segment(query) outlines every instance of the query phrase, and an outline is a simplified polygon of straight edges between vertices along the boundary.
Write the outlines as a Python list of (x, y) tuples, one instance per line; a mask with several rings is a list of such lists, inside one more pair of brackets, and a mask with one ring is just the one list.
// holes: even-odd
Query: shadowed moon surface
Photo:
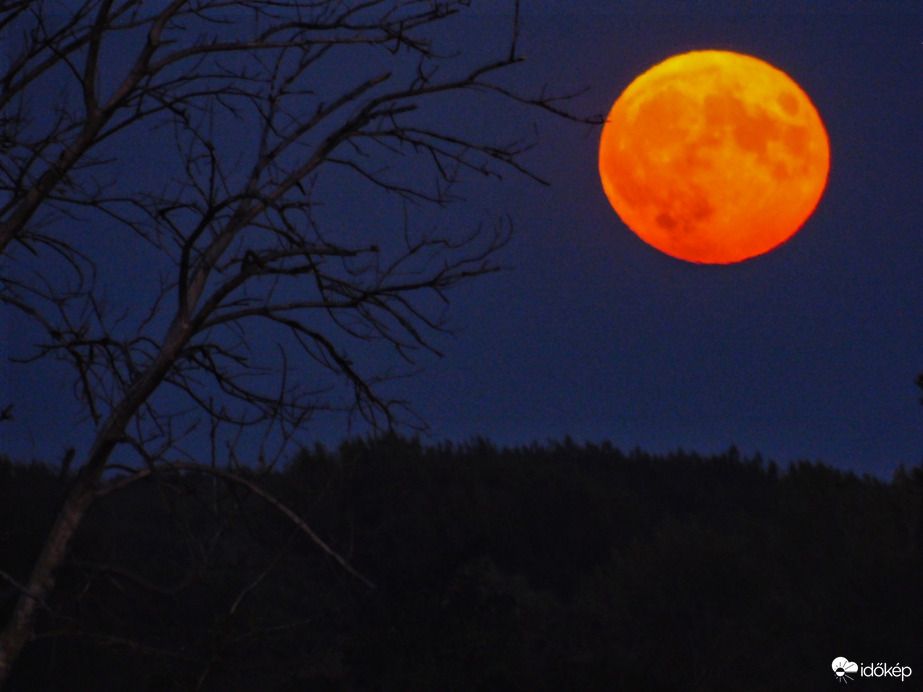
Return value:
[(699, 51), (671, 57), (636, 78), (616, 101), (601, 134), (599, 168), (605, 193), (621, 219), (645, 242), (674, 257), (697, 263), (732, 263), (762, 254), (791, 238), (813, 212), (825, 188), (829, 167), (829, 145), (825, 128), (812, 102), (796, 83), (783, 72), (756, 58), (726, 51)]

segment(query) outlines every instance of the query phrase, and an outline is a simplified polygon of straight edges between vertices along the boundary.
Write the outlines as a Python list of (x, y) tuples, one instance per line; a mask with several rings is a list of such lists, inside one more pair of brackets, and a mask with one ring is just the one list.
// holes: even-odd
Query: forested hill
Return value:
[[(819, 689), (837, 682), (829, 663), (839, 655), (854, 661), (902, 663), (923, 679), (923, 469), (900, 470), (890, 483), (803, 461), (784, 468), (730, 451), (713, 457), (681, 452), (663, 456), (563, 441), (507, 450), (485, 441), (427, 446), (414, 439), (389, 436), (305, 450), (279, 472), (246, 474), (299, 516), (375, 588), (371, 588), (326, 555), (285, 515), (246, 486), (204, 473), (162, 473), (105, 496), (92, 508), (32, 642), (13, 672), (11, 690), (370, 690)], [(66, 483), (53, 468), (0, 462), (0, 570), (24, 582)], [(16, 587), (0, 579), (0, 617), (9, 614)], [(892, 689), (894, 681), (865, 680), (863, 689)]]

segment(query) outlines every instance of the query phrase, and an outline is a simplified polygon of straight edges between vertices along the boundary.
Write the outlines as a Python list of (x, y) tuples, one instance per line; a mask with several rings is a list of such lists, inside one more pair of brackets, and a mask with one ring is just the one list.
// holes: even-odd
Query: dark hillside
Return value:
[[(730, 451), (710, 458), (684, 452), (661, 456), (566, 441), (512, 449), (498, 448), (485, 440), (425, 447), (419, 441), (390, 436), (303, 451), (283, 471), (259, 478), (378, 587), (372, 591), (323, 554), (274, 509), (241, 487), (198, 474), (175, 474), (137, 483), (98, 502), (82, 531), (36, 641), (27, 649), (10, 689), (249, 690), (696, 689), (809, 689), (835, 682), (829, 662), (837, 655), (923, 667), (921, 512), (923, 508), (923, 469), (901, 470), (890, 484), (803, 461), (786, 470)], [(0, 569), (21, 580), (61, 491), (61, 481), (47, 468), (2, 464), (0, 474)], [(9, 609), (14, 587), (0, 585), (0, 616)]]

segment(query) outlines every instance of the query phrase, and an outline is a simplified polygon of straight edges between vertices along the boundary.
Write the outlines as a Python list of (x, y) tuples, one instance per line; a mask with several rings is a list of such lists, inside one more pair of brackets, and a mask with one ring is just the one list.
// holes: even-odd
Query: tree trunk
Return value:
[(41, 553), (5, 627), (0, 638), (0, 690), (4, 687), (16, 660), (24, 647), (33, 636), (38, 606), (42, 605), (54, 586), (55, 574), (63, 563), (73, 536), (96, 497), (96, 485), (114, 448), (123, 437), (128, 424), (139, 408), (156, 389), (182, 349), (192, 331), (188, 321), (177, 319), (170, 327), (162, 349), (147, 371), (133, 384), (102, 426), (85, 463), (80, 469), (47, 537)]
[(0, 639), (0, 689), (4, 686), (14, 663), (25, 645), (32, 638), (37, 609), (54, 587), (55, 574), (65, 558), (72, 538), (94, 498), (95, 478), (80, 474), (58, 514), (40, 555), (25, 587), (27, 592), (20, 595)]

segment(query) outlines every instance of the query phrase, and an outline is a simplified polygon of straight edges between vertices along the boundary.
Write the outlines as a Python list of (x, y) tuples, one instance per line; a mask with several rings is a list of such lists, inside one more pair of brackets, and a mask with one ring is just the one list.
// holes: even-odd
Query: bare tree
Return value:
[[(568, 117), (548, 95), (520, 95), (498, 80), (499, 73), (521, 61), (517, 48), (518, 2), (511, 10), (509, 41), (500, 55), (474, 56), (439, 50), (440, 26), (469, 5), (467, 0), (258, 0), (230, 3), (221, 0), (30, 2), (0, 0), (0, 38), (8, 53), (0, 78), (0, 250), (3, 254), (0, 306), (27, 314), (48, 336), (25, 361), (53, 358), (69, 364), (89, 435), (68, 490), (32, 573), (22, 577), (0, 573), (21, 592), (0, 640), (0, 687), (34, 631), (37, 611), (45, 605), (74, 533), (94, 500), (161, 469), (198, 469), (231, 479), (236, 473), (235, 449), (247, 436), (258, 463), (273, 464), (299, 427), (317, 410), (342, 408), (377, 425), (392, 426), (403, 408), (380, 393), (381, 373), (368, 373), (348, 350), (381, 340), (412, 363), (414, 350), (433, 350), (432, 335), (441, 329), (445, 291), (459, 282), (494, 270), (491, 256), (508, 238), (508, 220), (462, 231), (441, 225), (419, 232), (412, 211), (451, 203), (466, 173), (498, 177), (505, 167), (529, 174), (519, 157), (530, 145), (520, 140), (493, 141), (477, 127), (435, 123), (426, 110), (449, 96), (490, 96)], [(318, 197), (348, 189), (357, 206), (397, 198), (407, 213), (397, 228), (358, 229), (327, 215)], [(150, 273), (130, 279), (132, 304), (119, 303), (118, 252), (139, 253)], [(274, 505), (351, 571), (356, 572), (288, 508), (242, 475), (244, 485)], [(293, 377), (299, 352), (332, 379)], [(345, 382), (350, 397), (341, 402), (330, 387)], [(218, 465), (222, 448), (232, 457)]]

